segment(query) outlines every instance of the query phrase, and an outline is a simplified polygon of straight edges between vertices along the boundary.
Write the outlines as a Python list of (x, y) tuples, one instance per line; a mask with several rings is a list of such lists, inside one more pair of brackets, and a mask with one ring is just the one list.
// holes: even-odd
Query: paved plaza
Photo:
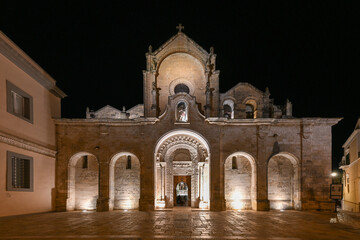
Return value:
[(6, 217), (0, 218), (0, 239), (289, 239), (293, 240), (298, 239), (360, 239), (360, 229), (339, 223), (335, 223), (336, 214), (320, 212), (280, 211), (261, 212), (251, 211), (229, 211), (223, 212), (193, 211), (189, 208), (178, 208), (171, 211), (155, 211), (151, 212), (129, 211), (95, 212), (70, 212), (48, 213)]

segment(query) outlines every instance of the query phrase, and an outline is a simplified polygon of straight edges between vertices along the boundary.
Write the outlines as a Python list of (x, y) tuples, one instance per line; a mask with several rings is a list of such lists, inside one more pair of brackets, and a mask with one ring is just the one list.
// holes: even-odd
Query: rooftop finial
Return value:
[(182, 32), (183, 28), (184, 30), (184, 25), (183, 27), (181, 23), (177, 26), (176, 25), (176, 29), (178, 29), (178, 32)]

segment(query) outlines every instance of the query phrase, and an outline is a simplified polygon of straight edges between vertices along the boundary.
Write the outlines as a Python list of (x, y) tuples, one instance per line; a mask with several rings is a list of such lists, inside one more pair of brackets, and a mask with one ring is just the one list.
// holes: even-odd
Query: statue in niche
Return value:
[(186, 122), (188, 121), (187, 110), (186, 104), (184, 102), (180, 102), (177, 106), (177, 121), (182, 122)]

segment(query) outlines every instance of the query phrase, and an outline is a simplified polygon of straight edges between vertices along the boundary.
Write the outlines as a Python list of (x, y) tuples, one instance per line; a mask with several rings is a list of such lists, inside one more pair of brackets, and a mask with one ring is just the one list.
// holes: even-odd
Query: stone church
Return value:
[(255, 210), (286, 209), (307, 210), (311, 209), (332, 210), (334, 206), (329, 196), (331, 165), (331, 129), (340, 119), (322, 118), (296, 118), (292, 116), (292, 103), (288, 101), (282, 105), (275, 105), (268, 89), (260, 90), (248, 83), (240, 82), (225, 93), (219, 93), (220, 72), (216, 67), (216, 55), (212, 47), (208, 52), (181, 31), (183, 26), (179, 25), (177, 33), (155, 51), (150, 46), (146, 56), (146, 68), (143, 72), (143, 103), (128, 110), (107, 106), (97, 111), (86, 110), (86, 119), (55, 119), (56, 129), (57, 158), (56, 169), (56, 211), (83, 210), (106, 211), (120, 209), (154, 210), (181, 206), (218, 211), (230, 209), (251, 209)]

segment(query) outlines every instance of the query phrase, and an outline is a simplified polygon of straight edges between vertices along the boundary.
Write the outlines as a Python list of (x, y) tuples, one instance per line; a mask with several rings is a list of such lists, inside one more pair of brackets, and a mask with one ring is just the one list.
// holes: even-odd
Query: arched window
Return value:
[(236, 156), (233, 156), (232, 159), (232, 169), (238, 169), (237, 164), (237, 160)]
[(253, 119), (254, 117), (254, 109), (253, 105), (249, 104), (246, 104), (245, 113), (246, 111), (246, 118), (249, 119)]
[(127, 157), (127, 162), (126, 169), (131, 169), (131, 157), (129, 154)]
[(227, 118), (233, 119), (234, 117), (234, 104), (233, 100), (229, 99), (228, 99), (223, 102), (223, 116)]
[(180, 93), (180, 92), (189, 94), (190, 91), (188, 86), (184, 84), (180, 83), (181, 84), (177, 84), (174, 89), (175, 94)]
[(223, 108), (224, 112), (224, 117), (229, 118), (231, 118), (232, 114), (232, 109), (229, 105), (225, 104)]
[(188, 120), (188, 111), (187, 106), (184, 102), (180, 102), (177, 104), (176, 119), (179, 122), (187, 122)]

